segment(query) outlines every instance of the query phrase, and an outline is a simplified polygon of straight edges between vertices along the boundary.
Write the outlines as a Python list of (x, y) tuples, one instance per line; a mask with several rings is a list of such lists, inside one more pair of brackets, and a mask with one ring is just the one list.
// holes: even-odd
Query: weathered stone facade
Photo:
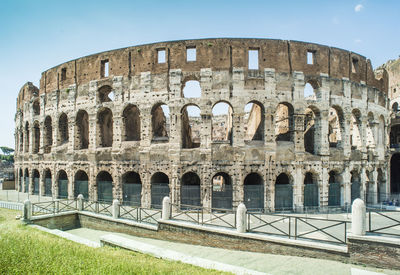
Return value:
[[(227, 199), (234, 208), (243, 200), (250, 207), (271, 209), (289, 207), (345, 205), (358, 196), (376, 203), (379, 199), (379, 193), (388, 193), (388, 129), (390, 114), (388, 107), (388, 77), (384, 68), (376, 80), (370, 61), (360, 55), (340, 49), (304, 42), (261, 39), (206, 39), (168, 42), (137, 46), (105, 52), (77, 59), (57, 66), (42, 73), (39, 90), (28, 82), (21, 90), (17, 99), (15, 168), (20, 191), (38, 192), (56, 197), (60, 195), (60, 180), (67, 181), (68, 197), (76, 195), (77, 181), (87, 181), (89, 199), (104, 199), (103, 182), (112, 182), (112, 196), (124, 201), (124, 185), (130, 183), (140, 184), (139, 201), (144, 206), (151, 206), (153, 183), (167, 182), (172, 203), (195, 200), (206, 207), (216, 206), (217, 190), (225, 190)], [(223, 125), (227, 129), (224, 138), (213, 138), (213, 107), (220, 102), (227, 103), (230, 108)], [(190, 105), (198, 106), (201, 116), (196, 123), (200, 137), (193, 140), (185, 108)], [(186, 81), (199, 81), (202, 96), (195, 98), (184, 97), (183, 92)], [(231, 188), (213, 188), (212, 180), (215, 175), (218, 186), (222, 175)], [(256, 68), (249, 66), (249, 51), (257, 51)], [(188, 61), (187, 49), (195, 49), (195, 61)], [(306, 96), (304, 91), (307, 83), (311, 84), (314, 96)], [(247, 103), (254, 103), (250, 114), (244, 110)], [(164, 115), (162, 104), (169, 106), (169, 117)], [(260, 195), (261, 204), (254, 206), (249, 201), (256, 201)], [(183, 186), (191, 186), (186, 194)]]

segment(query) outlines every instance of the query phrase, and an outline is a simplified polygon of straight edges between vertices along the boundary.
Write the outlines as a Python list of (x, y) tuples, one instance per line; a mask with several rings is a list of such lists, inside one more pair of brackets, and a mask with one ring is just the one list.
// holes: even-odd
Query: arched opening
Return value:
[[(184, 205), (200, 206), (201, 204), (200, 189), (200, 179), (196, 173), (192, 172), (188, 172), (183, 175), (181, 181), (181, 204)], [(184, 206), (180, 208), (185, 208), (185, 206)]]
[(88, 149), (89, 141), (89, 125), (88, 114), (85, 110), (80, 110), (77, 115), (76, 120), (76, 127), (75, 125), (76, 137), (75, 143), (76, 145), (76, 149)]
[(319, 110), (314, 107), (310, 107), (305, 110), (304, 127), (304, 147), (306, 152), (313, 154), (318, 154), (319, 152), (320, 144), (319, 139), (320, 141), (320, 129), (321, 131), (320, 122), (320, 114)]
[(30, 132), (29, 124), (27, 121), (25, 124), (25, 141), (24, 150), (25, 152), (29, 152), (29, 130)]
[(344, 133), (344, 118), (342, 110), (339, 107), (335, 106), (329, 109), (329, 115), (328, 119), (329, 123), (329, 131), (328, 136), (329, 146), (332, 148), (341, 147), (342, 145), (342, 133)]
[(21, 168), (19, 171), (19, 176), (18, 191), (21, 192), (22, 192), (23, 189), (22, 189), (24, 177), (23, 179), (23, 171)]
[(109, 108), (105, 108), (100, 111), (99, 112), (97, 117), (98, 135), (100, 143), (101, 144), (97, 144), (101, 147), (112, 147), (113, 141), (113, 116), (112, 112)]
[(36, 115), (40, 115), (40, 104), (39, 99), (38, 99), (34, 101), (32, 106), (33, 110), (33, 114)]
[(99, 88), (98, 93), (99, 99), (101, 103), (105, 102), (109, 102), (114, 101), (114, 99), (115, 95), (110, 86), (106, 85)]
[(68, 122), (68, 118), (66, 114), (64, 113), (63, 112), (59, 118), (59, 143), (60, 145), (68, 142), (69, 141)]
[(33, 179), (33, 194), (35, 195), (39, 195), (40, 185), (39, 186), (40, 179), (40, 175), (38, 170), (34, 169), (32, 173)]
[(52, 127), (52, 120), (50, 116), (48, 116), (45, 118), (44, 129), (45, 136), (44, 139), (44, 153), (50, 153), (53, 141), (53, 139), (52, 134), (53, 136)]
[(353, 109), (352, 116), (350, 126), (350, 140), (352, 148), (353, 149), (360, 149), (362, 145), (361, 137), (360, 133), (361, 127), (361, 114), (359, 110), (355, 109), (354, 111)]
[(215, 174), (212, 179), (212, 208), (223, 209), (232, 209), (233, 192), (232, 183), (230, 176), (226, 173), (222, 172)]
[(59, 199), (63, 199), (68, 198), (68, 178), (66, 173), (64, 170), (60, 170), (59, 172), (58, 179), (58, 197)]
[(255, 173), (251, 173), (246, 176), (246, 177), (244, 181), (244, 203), (249, 211), (254, 211), (263, 210), (264, 208), (264, 183), (262, 178), (259, 174)]
[(75, 174), (74, 189), (74, 197), (77, 198), (79, 194), (82, 194), (85, 200), (86, 198), (86, 201), (89, 197), (88, 186), (88, 176), (85, 171), (80, 170)]
[(354, 171), (351, 172), (351, 202), (352, 204), (354, 200), (361, 197), (360, 194), (360, 177), (358, 172), (354, 170)]
[(33, 153), (35, 154), (39, 153), (40, 145), (40, 126), (38, 121), (35, 121), (33, 127)]
[(341, 202), (341, 188), (340, 184), (339, 177), (335, 171), (330, 171), (329, 174), (329, 181), (328, 200), (328, 206), (340, 206)]
[(393, 113), (397, 113), (399, 110), (399, 104), (396, 102), (394, 102), (392, 106), (392, 109)]
[(140, 206), (141, 204), (141, 198), (142, 184), (139, 173), (134, 172), (128, 172), (123, 175), (122, 179), (123, 187), (123, 204), (125, 205), (129, 205)]
[(154, 106), (151, 113), (152, 117), (152, 127), (153, 141), (168, 141), (169, 133), (170, 122), (170, 118), (169, 113), (170, 115), (169, 107), (165, 104), (160, 103)]
[(232, 143), (232, 132), (233, 122), (232, 120), (233, 116), (233, 112), (232, 107), (228, 104), (224, 102), (219, 102), (215, 104), (212, 110), (212, 141), (223, 141)]
[(45, 172), (45, 190), (44, 195), (47, 196), (52, 196), (52, 177), (50, 169), (46, 169)]
[(304, 95), (304, 99), (309, 100), (316, 100), (316, 97), (313, 86), (309, 83), (306, 83), (304, 88), (303, 95)]
[(27, 169), (25, 169), (24, 187), (24, 193), (28, 193), (29, 191), (29, 170)]
[(124, 132), (124, 141), (139, 141), (140, 139), (141, 126), (140, 121), (140, 114), (139, 110), (136, 106), (132, 105), (128, 105), (124, 110), (123, 114)]
[(200, 140), (201, 122), (200, 109), (196, 106), (190, 105), (186, 106), (182, 109), (181, 120), (181, 128), (182, 144), (182, 148), (196, 148), (200, 147)]
[(318, 207), (319, 205), (319, 192), (318, 183), (314, 176), (311, 172), (307, 172), (305, 175), (304, 180), (304, 206), (307, 207)]
[(377, 183), (378, 199), (378, 203), (380, 203), (387, 200), (388, 197), (386, 193), (386, 181), (384, 178), (383, 173), (381, 168), (378, 168), (377, 171), (378, 175), (377, 176)]
[(288, 175), (284, 173), (280, 173), (276, 179), (275, 184), (275, 211), (279, 211), (292, 210), (293, 208), (293, 189), (289, 179)]
[(107, 202), (109, 203), (113, 201), (113, 181), (112, 177), (109, 173), (105, 171), (101, 171), (97, 176), (96, 180), (97, 184), (97, 191), (98, 201), (103, 202)]
[(259, 103), (253, 102), (251, 102), (246, 105), (244, 110), (245, 114), (244, 116), (245, 126), (245, 135), (244, 140), (247, 141), (262, 141), (264, 138), (264, 113), (263, 106)]
[(293, 133), (294, 127), (293, 118), (294, 110), (292, 105), (288, 103), (279, 103), (275, 113), (275, 135), (276, 141), (293, 141)]
[(391, 173), (390, 178), (390, 193), (393, 194), (399, 194), (400, 192), (400, 154), (397, 153), (392, 155), (390, 163), (390, 169)]
[(161, 208), (162, 205), (162, 201), (164, 197), (169, 196), (170, 191), (169, 184), (169, 179), (167, 175), (161, 172), (156, 172), (151, 178), (151, 204), (152, 208)]
[(375, 127), (376, 127), (374, 119), (374, 116), (371, 111), (368, 115), (368, 118), (366, 130), (366, 144), (367, 148), (374, 148), (375, 146)]
[(183, 89), (183, 96), (186, 98), (200, 98), (201, 96), (201, 91), (200, 82), (195, 80), (192, 80), (185, 82)]

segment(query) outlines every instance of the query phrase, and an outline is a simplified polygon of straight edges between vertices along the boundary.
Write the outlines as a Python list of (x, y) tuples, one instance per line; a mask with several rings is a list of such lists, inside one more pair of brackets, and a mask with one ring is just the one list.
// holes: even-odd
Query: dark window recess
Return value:
[(357, 73), (359, 70), (359, 66), (358, 59), (354, 58), (352, 60), (352, 73)]
[(61, 73), (61, 81), (65, 81), (66, 80), (67, 70), (66, 68), (62, 68)]

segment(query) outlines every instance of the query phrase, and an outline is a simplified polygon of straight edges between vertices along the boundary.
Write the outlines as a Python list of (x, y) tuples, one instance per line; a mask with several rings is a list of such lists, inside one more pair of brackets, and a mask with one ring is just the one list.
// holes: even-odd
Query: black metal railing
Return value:
[(396, 236), (400, 236), (400, 211), (381, 210), (377, 211), (379, 210), (367, 209), (367, 215), (368, 223), (367, 232), (382, 235)]
[(37, 216), (47, 214), (52, 214), (70, 211), (77, 210), (77, 202), (74, 200), (69, 200), (67, 199), (65, 200), (48, 201), (44, 202), (32, 203), (32, 216)]
[(83, 206), (83, 210), (86, 211), (109, 216), (112, 216), (112, 202), (95, 201), (91, 201), (85, 200)]
[(145, 208), (138, 206), (134, 206), (120, 205), (120, 218), (125, 219), (131, 220), (142, 223), (158, 224), (158, 220), (161, 219), (162, 210), (160, 209), (151, 209)]

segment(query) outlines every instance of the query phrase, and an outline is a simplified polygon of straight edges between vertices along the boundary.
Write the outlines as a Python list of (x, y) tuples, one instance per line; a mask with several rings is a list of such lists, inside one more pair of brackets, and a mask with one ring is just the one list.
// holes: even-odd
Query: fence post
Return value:
[(58, 213), (59, 211), (59, 199), (57, 199), (54, 201), (55, 207), (54, 205), (55, 211), (53, 212)]
[(352, 234), (356, 235), (361, 236), (365, 235), (366, 231), (366, 207), (364, 201), (360, 199), (355, 199), (352, 205)]
[(120, 213), (120, 204), (118, 199), (114, 199), (116, 200), (113, 200), (112, 209), (112, 214), (113, 218), (117, 219), (118, 217), (119, 219)]
[(237, 232), (240, 233), (245, 233), (246, 231), (246, 224), (247, 226), (246, 219), (246, 214), (247, 210), (245, 205), (242, 203), (241, 202), (237, 208), (236, 214), (237, 226)]
[(165, 197), (163, 198), (162, 207), (162, 215), (161, 219), (164, 220), (169, 220), (171, 216), (171, 206), (170, 208), (171, 201), (169, 197)]
[(31, 201), (27, 199), (27, 200), (24, 201), (23, 216), (24, 221), (30, 221), (32, 217), (32, 205)]
[(83, 211), (84, 207), (84, 196), (81, 194), (79, 194), (77, 198), (77, 202), (78, 206), (77, 204), (78, 211)]

